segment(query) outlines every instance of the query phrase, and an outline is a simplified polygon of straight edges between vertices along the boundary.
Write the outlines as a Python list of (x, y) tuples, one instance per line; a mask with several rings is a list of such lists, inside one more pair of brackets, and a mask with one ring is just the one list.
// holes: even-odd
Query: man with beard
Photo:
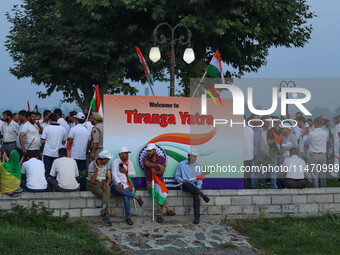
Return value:
[[(146, 187), (149, 192), (151, 193), (152, 185), (152, 174), (154, 174), (158, 177), (160, 181), (164, 182), (163, 176), (165, 171), (166, 162), (165, 158), (156, 154), (156, 152), (157, 148), (155, 144), (150, 143), (149, 145), (148, 143), (147, 150), (148, 156), (144, 157), (143, 161), (145, 172)], [(163, 206), (166, 208), (167, 215), (170, 216), (174, 216), (175, 212), (170, 209), (167, 199), (166, 199), (163, 204), (161, 206), (158, 202), (157, 217), (157, 221), (158, 223), (162, 223), (164, 222), (162, 217), (163, 213), (162, 210)]]
[(111, 187), (112, 192), (117, 193), (123, 196), (124, 200), (125, 212), (126, 221), (128, 225), (134, 225), (133, 221), (131, 220), (130, 201), (131, 200), (135, 199), (141, 207), (144, 204), (141, 198), (136, 196), (134, 191), (132, 182), (131, 178), (134, 178), (136, 175), (132, 162), (128, 158), (130, 152), (127, 147), (122, 147), (119, 152), (119, 158), (112, 162), (111, 168), (112, 172), (113, 181)]
[(3, 111), (4, 121), (5, 121), (1, 127), (1, 132), (3, 141), (3, 145), (2, 147), (5, 151), (8, 156), (12, 150), (16, 150), (16, 139), (18, 135), (19, 131), (19, 125), (12, 118), (12, 112), (8, 110), (4, 112)]
[(31, 158), (32, 156), (30, 155), (35, 155), (35, 153), (39, 153), (41, 146), (40, 135), (38, 130), (34, 125), (35, 120), (32, 119), (31, 112), (26, 112), (26, 116), (22, 116), (23, 125), (19, 136), (19, 139), (23, 154), (24, 155), (28, 154)]

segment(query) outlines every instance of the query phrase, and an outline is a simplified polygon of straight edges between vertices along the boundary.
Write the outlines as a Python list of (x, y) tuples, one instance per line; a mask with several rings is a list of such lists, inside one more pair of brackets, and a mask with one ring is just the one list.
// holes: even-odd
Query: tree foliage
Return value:
[[(197, 59), (189, 66), (182, 61), (183, 47), (176, 46), (176, 75), (184, 89), (182, 94), (189, 95), (189, 77), (200, 77), (215, 50), (220, 50), (222, 61), (237, 69), (237, 73), (226, 72), (226, 76), (240, 76), (245, 72), (256, 71), (266, 63), (269, 47), (303, 47), (310, 39), (312, 28), (308, 21), (315, 16), (310, 10), (305, 0), (232, 0), (228, 1), (194, 0), (170, 1), (132, 0), (23, 0), (23, 5), (14, 7), (12, 12), (6, 16), (13, 25), (9, 33), (6, 46), (16, 65), (9, 70), (18, 78), (31, 77), (33, 83), (47, 87), (47, 93), (40, 93), (41, 97), (49, 96), (55, 91), (63, 91), (65, 101), (70, 102), (75, 101), (84, 109), (91, 99), (95, 84), (99, 84), (103, 93), (113, 93), (136, 94), (136, 89), (129, 84), (128, 80), (145, 82), (144, 73), (136, 55), (135, 46), (139, 46), (146, 57), (153, 41), (152, 36), (153, 29), (161, 22), (167, 22), (172, 25), (182, 23), (188, 26), (193, 33), (192, 44)], [(162, 59), (156, 64), (149, 65), (155, 79), (163, 81), (168, 79), (167, 73), (170, 56), (169, 45), (161, 45)], [(160, 30), (165, 35), (170, 36), (170, 31)]]

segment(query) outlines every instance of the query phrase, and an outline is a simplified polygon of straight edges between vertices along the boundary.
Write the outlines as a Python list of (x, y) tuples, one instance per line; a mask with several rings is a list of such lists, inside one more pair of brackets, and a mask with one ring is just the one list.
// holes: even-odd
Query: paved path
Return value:
[[(224, 223), (222, 216), (201, 216), (201, 223), (198, 225), (193, 225), (191, 216), (176, 216), (172, 217), (164, 217), (165, 222), (161, 224), (154, 222), (150, 219), (143, 217), (133, 217), (134, 225), (129, 227), (122, 218), (115, 217), (111, 217), (112, 227), (103, 226), (99, 217), (89, 219), (90, 224), (103, 242), (115, 251), (125, 251), (125, 254), (159, 254), (160, 250), (168, 255), (173, 254), (179, 255), (186, 254), (243, 254), (252, 255), (259, 254), (251, 246), (243, 236), (229, 226)], [(225, 249), (220, 246), (223, 244), (227, 244)]]

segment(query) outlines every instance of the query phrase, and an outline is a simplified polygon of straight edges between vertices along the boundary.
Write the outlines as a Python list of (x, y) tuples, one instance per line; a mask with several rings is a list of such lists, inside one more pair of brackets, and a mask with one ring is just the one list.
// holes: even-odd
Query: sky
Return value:
[[(262, 89), (258, 88), (256, 93), (268, 93), (263, 91), (271, 90), (271, 87), (278, 86), (281, 80), (293, 80), (297, 86), (306, 88), (311, 91), (312, 98), (308, 105), (311, 109), (323, 107), (333, 110), (338, 107), (340, 103), (338, 99), (340, 80), (332, 79), (321, 80), (315, 78), (340, 78), (339, 72), (340, 62), (340, 16), (337, 14), (340, 9), (340, 1), (336, 0), (309, 0), (307, 2), (318, 17), (313, 18), (311, 22), (313, 26), (312, 38), (304, 48), (271, 48), (267, 60), (268, 62), (266, 66), (261, 67), (257, 73), (249, 73), (245, 74), (244, 78), (273, 78), (270, 83), (266, 81), (267, 85), (263, 85)], [(52, 96), (46, 99), (39, 99), (36, 93), (41, 90), (44, 90), (44, 87), (31, 84), (30, 79), (22, 79), (18, 80), (9, 72), (9, 68), (14, 65), (4, 45), (10, 26), (5, 16), (6, 12), (10, 11), (14, 4), (20, 4), (21, 0), (0, 0), (0, 57), (1, 61), (0, 70), (0, 75), (1, 79), (0, 86), (1, 92), (0, 110), (7, 108), (16, 111), (27, 108), (27, 100), (29, 100), (32, 108), (37, 104), (40, 108), (53, 108), (60, 107), (66, 112), (76, 108), (76, 104), (59, 103), (62, 98), (62, 94), (57, 92), (53, 93)], [(154, 89), (156, 95), (161, 96), (167, 96), (169, 83), (164, 83), (156, 82)], [(140, 90), (139, 94), (144, 96), (146, 86), (138, 83), (132, 83)], [(261, 100), (254, 105), (258, 105), (264, 109), (271, 102), (266, 100)], [(148, 53), (146, 51), (144, 54), (152, 71), (152, 64), (148, 57)], [(262, 94), (255, 94), (255, 99)], [(150, 48), (152, 43), (150, 34)], [(223, 68), (228, 68), (225, 64)]]

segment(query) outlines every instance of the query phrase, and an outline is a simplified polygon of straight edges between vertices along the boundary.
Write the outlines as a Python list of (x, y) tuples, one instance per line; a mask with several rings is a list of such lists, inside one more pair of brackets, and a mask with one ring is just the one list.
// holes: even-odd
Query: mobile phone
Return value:
[(119, 166), (121, 168), (123, 168), (123, 163), (120, 163)]

